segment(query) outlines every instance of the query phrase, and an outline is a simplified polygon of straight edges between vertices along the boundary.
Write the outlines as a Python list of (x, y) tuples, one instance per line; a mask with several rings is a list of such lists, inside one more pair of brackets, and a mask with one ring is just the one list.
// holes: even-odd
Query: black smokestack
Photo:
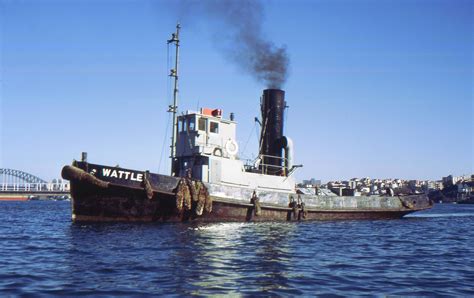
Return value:
[(261, 142), (260, 152), (263, 156), (262, 161), (264, 173), (274, 175), (278, 175), (282, 174), (283, 165), (282, 154), (282, 143), (284, 119), (284, 110), (286, 105), (285, 98), (285, 93), (283, 90), (275, 89), (265, 89), (263, 93), (261, 105), (262, 119)]
[(262, 24), (264, 12), (263, 6), (261, 2), (257, 0), (203, 0), (199, 1), (183, 1), (181, 11), (185, 11), (193, 17), (200, 17), (204, 19), (214, 21), (211, 26), (217, 47), (222, 51), (226, 58), (236, 63), (239, 67), (264, 84), (268, 88), (282, 88), (287, 78), (288, 74), (289, 58), (285, 46), (277, 46), (271, 41), (265, 37), (262, 28)]

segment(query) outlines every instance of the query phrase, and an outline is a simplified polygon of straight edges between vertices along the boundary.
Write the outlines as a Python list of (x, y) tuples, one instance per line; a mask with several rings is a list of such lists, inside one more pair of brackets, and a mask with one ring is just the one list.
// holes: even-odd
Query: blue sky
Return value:
[[(295, 143), (296, 162), (305, 165), (297, 174), (298, 179), (315, 178), (325, 180), (359, 177), (438, 179), (449, 174), (460, 175), (474, 172), (473, 68), (474, 10), (472, 1), (446, 0), (351, 1), (347, 0), (281, 1), (264, 1), (263, 32), (277, 45), (286, 45), (290, 58), (290, 76), (284, 87), (289, 107), (285, 132)], [(1, 133), (0, 166), (27, 171), (48, 180), (59, 177), (61, 168), (87, 150), (91, 162), (168, 173), (169, 117), (166, 111), (171, 98), (166, 41), (174, 30), (181, 11), (175, 1), (137, 0), (133, 1), (83, 0), (55, 1), (38, 0), (20, 1), (0, 0), (1, 52), (1, 110), (0, 117)], [(180, 110), (196, 109), (197, 105), (223, 109), (225, 116), (234, 111), (239, 124), (237, 133), (243, 158), (252, 158), (259, 151), (253, 118), (259, 115), (259, 97), (265, 87), (224, 57), (216, 44), (216, 37), (227, 29), (201, 17), (188, 15), (181, 21), (182, 31), (180, 94)]]

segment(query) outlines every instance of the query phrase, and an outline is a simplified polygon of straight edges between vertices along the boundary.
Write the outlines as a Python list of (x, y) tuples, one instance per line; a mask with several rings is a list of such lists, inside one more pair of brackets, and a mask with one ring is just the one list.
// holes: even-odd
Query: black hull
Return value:
[[(200, 216), (196, 215), (196, 202), (192, 203), (190, 210), (177, 210), (176, 205), (176, 191), (180, 178), (162, 175), (141, 173), (147, 177), (151, 190), (144, 182), (129, 180), (122, 181), (118, 178), (104, 177), (99, 172), (108, 167), (83, 163), (77, 163), (75, 167), (66, 166), (63, 170), (63, 178), (70, 180), (71, 184), (72, 206), (72, 220), (80, 222), (84, 221), (103, 222), (127, 221), (146, 222), (184, 222), (188, 221), (207, 222), (278, 221), (329, 220), (380, 219), (398, 219), (410, 213), (426, 209), (431, 207), (431, 202), (424, 196), (410, 196), (403, 199), (406, 203), (399, 209), (360, 209), (356, 208), (334, 209), (324, 209), (293, 207), (271, 204), (262, 204), (257, 207), (253, 204), (212, 196), (212, 212), (204, 211)], [(117, 171), (138, 173), (140, 172), (116, 168)], [(88, 174), (92, 169), (96, 169), (94, 176)]]

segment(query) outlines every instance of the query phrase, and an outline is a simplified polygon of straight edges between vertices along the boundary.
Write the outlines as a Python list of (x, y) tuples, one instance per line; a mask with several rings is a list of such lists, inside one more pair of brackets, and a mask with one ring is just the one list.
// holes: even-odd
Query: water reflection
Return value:
[(201, 256), (198, 260), (203, 268), (207, 268), (194, 283), (197, 287), (218, 290), (224, 290), (239, 289), (244, 291), (270, 291), (288, 288), (288, 266), (291, 262), (291, 255), (290, 248), (293, 231), (296, 229), (296, 225), (286, 224), (244, 223), (223, 223), (204, 225), (193, 228), (193, 234)]
[(116, 286), (122, 284), (113, 277), (120, 276), (123, 281), (154, 290), (165, 289), (162, 293), (169, 293), (170, 289), (183, 294), (226, 293), (241, 292), (243, 287), (249, 292), (259, 291), (272, 292), (290, 289), (289, 278), (291, 274), (292, 255), (291, 251), (292, 243), (297, 225), (292, 224), (238, 223), (216, 223), (195, 225), (155, 224), (71, 224), (69, 231), (70, 244), (67, 248), (68, 255), (66, 261), (71, 282), (83, 284), (86, 290), (107, 291), (116, 290)]

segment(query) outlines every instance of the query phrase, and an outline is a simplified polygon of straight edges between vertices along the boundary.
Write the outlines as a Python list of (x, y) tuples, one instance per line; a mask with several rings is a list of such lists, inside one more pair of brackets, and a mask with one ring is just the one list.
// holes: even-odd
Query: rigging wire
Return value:
[[(250, 132), (246, 142), (241, 152), (242, 156), (245, 156), (245, 152), (248, 144), (253, 133), (253, 128)], [(257, 122), (254, 122), (255, 132), (256, 130)]]
[[(260, 134), (258, 130), (258, 128), (259, 127), (255, 126), (255, 133), (257, 141), (257, 144), (261, 143), (260, 142)], [(261, 149), (259, 148), (258, 148), (259, 150)]]
[(168, 133), (170, 121), (170, 114), (168, 114), (168, 118), (167, 123), (165, 134), (163, 140), (161, 151), (159, 162), (158, 170), (158, 174), (160, 172), (161, 164), (163, 156), (164, 150), (166, 147), (166, 140), (168, 136)]
[[(170, 114), (168, 113), (167, 123), (165, 132), (162, 144), (159, 162), (158, 167), (158, 173), (160, 170), (164, 152), (164, 150), (166, 147), (170, 123)], [(166, 97), (168, 100), (168, 105), (172, 103), (170, 102), (171, 94), (171, 77), (168, 76), (166, 87)], [(170, 53), (169, 48), (170, 50), (170, 46), (171, 45), (167, 44), (167, 58), (166, 73), (170, 72), (171, 58)]]
[[(250, 140), (252, 136), (253, 132), (251, 129), (250, 132), (246, 142), (242, 150), (240, 150), (240, 153), (241, 157), (245, 158), (248, 157), (245, 153), (246, 153), (246, 149)], [(259, 143), (258, 130), (257, 123), (258, 122), (254, 121), (254, 126), (257, 137), (257, 144)], [(260, 107), (259, 106), (257, 103), (256, 108)], [(253, 159), (253, 156), (252, 158), (249, 159)], [(252, 154), (251, 154), (252, 156), (254, 155)]]

